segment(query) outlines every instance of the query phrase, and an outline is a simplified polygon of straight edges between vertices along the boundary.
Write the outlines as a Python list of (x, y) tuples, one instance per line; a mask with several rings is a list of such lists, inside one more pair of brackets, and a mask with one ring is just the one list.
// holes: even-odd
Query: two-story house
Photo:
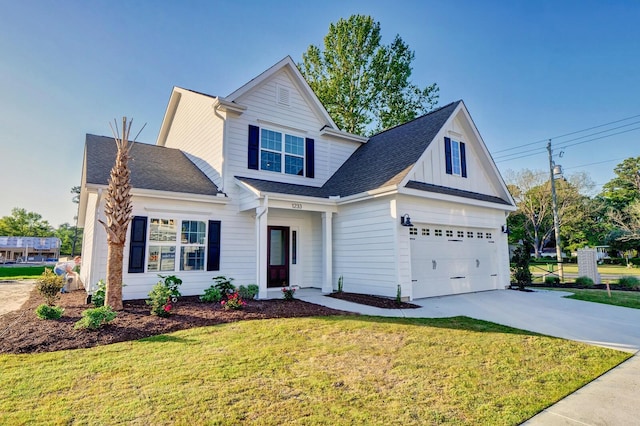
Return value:
[[(453, 102), (421, 117), (368, 138), (340, 131), (289, 57), (285, 58), (228, 96), (217, 97), (177, 87), (173, 89), (156, 144), (135, 143), (130, 156), (134, 216), (125, 248), (124, 299), (144, 298), (161, 275), (177, 275), (184, 281), (180, 291), (186, 295), (202, 294), (216, 275), (232, 276), (237, 284), (259, 284), (259, 298), (267, 298), (285, 285), (317, 288), (328, 294), (342, 277), (346, 291), (395, 297), (398, 290), (409, 299), (503, 288), (509, 284), (509, 265), (505, 216), (515, 209), (513, 201), (463, 101)], [(104, 219), (104, 193), (117, 148), (112, 138), (87, 135), (81, 188), (79, 223), (84, 226), (82, 279), (89, 291), (106, 275), (106, 233), (97, 220)]]

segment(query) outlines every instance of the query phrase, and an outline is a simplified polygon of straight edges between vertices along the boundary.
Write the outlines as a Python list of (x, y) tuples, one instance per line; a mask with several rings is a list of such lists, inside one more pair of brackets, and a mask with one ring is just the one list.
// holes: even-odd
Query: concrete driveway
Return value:
[(3, 315), (9, 312), (19, 309), (27, 300), (31, 291), (35, 286), (35, 282), (30, 280), (26, 280), (24, 281), (0, 281), (0, 315)]
[(357, 312), (368, 315), (435, 318), (440, 317), (465, 316), (489, 321), (539, 333), (632, 352), (640, 351), (640, 310), (568, 299), (562, 297), (571, 293), (555, 291), (522, 292), (511, 290), (499, 290), (416, 300), (412, 302), (422, 307), (418, 309), (402, 310), (389, 310), (359, 305), (323, 296), (316, 290), (302, 289), (295, 296), (300, 299), (334, 308)]

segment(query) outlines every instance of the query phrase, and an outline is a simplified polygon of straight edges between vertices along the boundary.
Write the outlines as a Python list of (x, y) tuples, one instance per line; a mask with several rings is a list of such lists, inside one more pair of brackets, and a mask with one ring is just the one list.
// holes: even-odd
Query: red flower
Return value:
[(172, 308), (170, 304), (168, 304), (164, 306), (164, 311), (166, 312), (170, 312), (170, 311)]

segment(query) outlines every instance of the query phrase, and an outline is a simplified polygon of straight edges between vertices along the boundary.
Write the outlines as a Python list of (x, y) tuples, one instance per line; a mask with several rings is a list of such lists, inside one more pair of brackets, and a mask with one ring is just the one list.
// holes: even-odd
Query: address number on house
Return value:
[(302, 203), (292, 203), (292, 209), (302, 209), (303, 207)]

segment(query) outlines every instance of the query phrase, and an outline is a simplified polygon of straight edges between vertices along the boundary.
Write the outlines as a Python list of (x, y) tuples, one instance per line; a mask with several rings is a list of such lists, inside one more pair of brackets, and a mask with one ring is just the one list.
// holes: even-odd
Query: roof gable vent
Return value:
[(290, 106), (290, 92), (288, 88), (278, 85), (276, 87), (276, 100), (277, 104), (284, 106)]

